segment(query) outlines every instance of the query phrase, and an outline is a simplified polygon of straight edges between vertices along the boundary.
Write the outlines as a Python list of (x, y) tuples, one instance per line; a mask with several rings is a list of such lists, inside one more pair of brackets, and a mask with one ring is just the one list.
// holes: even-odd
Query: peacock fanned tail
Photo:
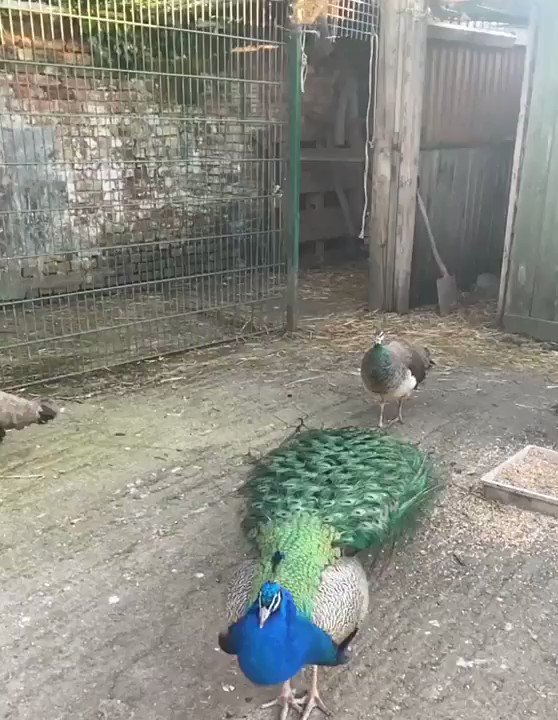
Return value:
[(310, 615), (323, 568), (338, 558), (342, 547), (357, 551), (394, 542), (409, 531), (440, 485), (429, 458), (412, 444), (382, 433), (355, 428), (304, 431), (271, 452), (256, 465), (243, 490), (246, 500), (246, 511), (242, 528), (255, 543), (260, 559), (260, 570), (254, 584), (254, 593), (264, 580), (273, 578), (290, 589), (300, 609)]

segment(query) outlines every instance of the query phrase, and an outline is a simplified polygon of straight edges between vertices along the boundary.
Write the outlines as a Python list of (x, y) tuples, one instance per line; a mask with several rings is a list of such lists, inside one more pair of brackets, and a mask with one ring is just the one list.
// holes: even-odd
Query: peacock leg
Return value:
[(281, 709), (279, 720), (287, 720), (290, 708), (294, 708), (299, 713), (301, 713), (304, 706), (304, 698), (296, 698), (292, 690), (290, 681), (286, 681), (282, 686), (281, 692), (278, 698), (261, 706), (262, 709), (266, 709), (278, 705)]
[(382, 396), (380, 403), (380, 412), (378, 424), (378, 427), (381, 428), (383, 427), (383, 419), (385, 403), (384, 399)]
[(329, 710), (322, 700), (319, 693), (317, 680), (318, 678), (318, 666), (312, 666), (312, 680), (311, 689), (307, 696), (304, 698), (305, 704), (304, 711), (300, 720), (308, 720), (313, 710), (318, 709), (322, 711), (325, 715), (329, 716), (330, 714)]

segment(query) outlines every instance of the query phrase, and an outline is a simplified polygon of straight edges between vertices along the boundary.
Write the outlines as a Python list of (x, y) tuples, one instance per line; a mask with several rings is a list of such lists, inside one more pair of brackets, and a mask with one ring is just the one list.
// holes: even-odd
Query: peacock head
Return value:
[(280, 610), (285, 591), (278, 583), (267, 582), (262, 585), (258, 596), (259, 618), (259, 625), (261, 629), (272, 614)]

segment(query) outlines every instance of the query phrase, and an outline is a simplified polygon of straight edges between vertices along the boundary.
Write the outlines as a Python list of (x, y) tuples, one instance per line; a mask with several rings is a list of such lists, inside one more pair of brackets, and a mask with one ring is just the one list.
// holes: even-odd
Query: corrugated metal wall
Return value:
[[(482, 271), (499, 274), (503, 246), (515, 132), (518, 117), (525, 49), (521, 46), (508, 47), (479, 45), (463, 40), (448, 41), (430, 38), (428, 42), (420, 167), (420, 189), (426, 204), (434, 233), (442, 255), (450, 271), (455, 273), (461, 288), (468, 288)], [(435, 280), (438, 274), (432, 258), (422, 220), (417, 213), (411, 298), (414, 305), (435, 299)]]
[(503, 47), (487, 47), (457, 42), (452, 42), (428, 39), (426, 78), (423, 110), (422, 147), (427, 148), (445, 146), (476, 146), (505, 140), (514, 141), (519, 107), (524, 60), (524, 46)]

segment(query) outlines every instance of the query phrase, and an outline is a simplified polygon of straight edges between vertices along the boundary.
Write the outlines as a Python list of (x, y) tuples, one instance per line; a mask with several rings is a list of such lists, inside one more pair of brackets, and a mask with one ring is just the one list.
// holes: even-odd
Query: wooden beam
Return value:
[(369, 271), (368, 298), (370, 310), (383, 309), (385, 305), (385, 288), (386, 284), (388, 240), (390, 236), (390, 207), (394, 204), (392, 179), (397, 169), (393, 159), (395, 108), (395, 89), (397, 81), (397, 52), (399, 35), (397, 6), (400, 0), (393, 0), (393, 2), (384, 2), (381, 9), (381, 19), (382, 27), (378, 42), (376, 105), (374, 116), (374, 140), (372, 164), (370, 221), (369, 226)]
[(369, 303), (371, 307), (403, 313), (408, 311), (414, 236), (417, 186), (428, 21), (427, 0), (391, 0), (382, 4), (382, 28), (380, 42), (372, 185)]
[(496, 482), (485, 481), (483, 484), (483, 493), (486, 498), (503, 504), (512, 505), (523, 510), (551, 516), (558, 517), (558, 499), (554, 497), (528, 490), (519, 488), (505, 484)]
[(537, 39), (537, 26), (538, 22), (536, 7), (533, 6), (525, 55), (524, 70), (520, 102), (520, 107), (513, 158), (511, 182), (506, 223), (497, 312), (498, 320), (502, 322), (505, 306), (513, 243), (513, 236), (520, 182), (521, 170), (523, 161), (526, 135), (533, 82), (535, 50)]
[(302, 148), (301, 153), (301, 160), (304, 162), (336, 162), (359, 163), (364, 163), (364, 153), (363, 149), (330, 147), (324, 148)]
[(525, 510), (541, 513), (558, 517), (558, 497), (531, 488), (512, 485), (500, 479), (507, 468), (519, 468), (521, 463), (525, 462), (533, 452), (539, 453), (543, 451), (545, 460), (558, 470), (558, 452), (547, 448), (543, 448), (532, 445), (528, 445), (501, 463), (482, 477), (481, 481), (485, 497), (506, 504), (510, 504)]
[(553, 321), (540, 319), (533, 317), (510, 314), (504, 312), (502, 323), (505, 330), (510, 333), (525, 335), (541, 341), (558, 342), (558, 321)]
[(393, 303), (398, 314), (408, 312), (414, 238), (417, 184), (420, 153), (420, 145), (425, 74), (428, 18), (428, 0), (405, 0), (403, 11), (401, 15), (402, 33), (402, 51), (403, 75), (399, 135), (401, 146), (401, 162), (399, 174), (398, 203), (398, 211), (396, 235), (395, 283)]
[(417, 184), (428, 21), (426, 0), (384, 0), (382, 7), (382, 29), (380, 41), (374, 154), (373, 158), (370, 257), (369, 303), (371, 307), (403, 313), (408, 311), (414, 235)]

